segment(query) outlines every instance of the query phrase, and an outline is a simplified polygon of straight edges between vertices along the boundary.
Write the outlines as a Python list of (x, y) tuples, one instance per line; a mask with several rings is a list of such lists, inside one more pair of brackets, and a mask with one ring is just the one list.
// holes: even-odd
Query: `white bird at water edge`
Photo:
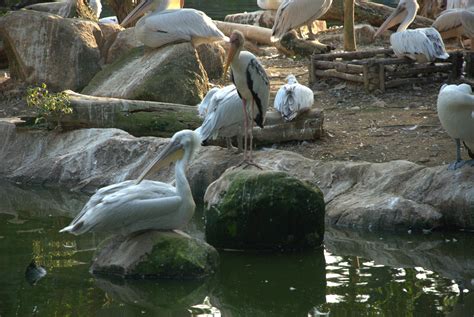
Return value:
[(299, 114), (309, 110), (312, 106), (314, 102), (314, 96), (313, 91), (309, 88), (303, 85), (299, 84), (295, 76), (291, 74), (287, 76), (287, 84), (280, 87), (276, 95), (274, 102), (274, 107), (281, 115), (286, 121), (290, 121), (297, 117)]
[[(189, 184), (186, 178), (185, 171), (187, 165), (200, 146), (201, 141), (199, 135), (193, 131), (185, 130), (175, 133), (170, 142), (148, 166), (136, 180), (130, 180), (104, 187), (98, 190), (90, 199), (69, 226), (64, 228), (59, 232), (67, 232), (77, 235), (92, 231), (124, 235), (143, 230), (170, 230), (182, 228), (189, 222), (194, 213), (195, 205)], [(168, 166), (172, 162), (176, 162), (175, 169), (176, 187), (162, 182), (147, 180), (143, 180), (151, 173)]]
[[(474, 167), (474, 153), (470, 150), (474, 148), (474, 97), (471, 86), (466, 84), (454, 85), (445, 85), (442, 86), (438, 95), (437, 106), (438, 116), (443, 127), (446, 131), (456, 142), (456, 161), (449, 165), (449, 169), (456, 169), (461, 167), (467, 163)], [(467, 161), (463, 161), (461, 157), (461, 142), (462, 140), (472, 160)]]
[(307, 25), (310, 33), (309, 38), (311, 39), (315, 39), (315, 35), (312, 31), (311, 24), (329, 10), (333, 0), (284, 0), (278, 9), (275, 18), (275, 22), (273, 27), (271, 40), (274, 42), (278, 41), (288, 32), (293, 29), (297, 29), (303, 25)]
[(180, 9), (184, 4), (184, 0), (179, 0), (179, 9), (173, 9), (177, 2), (176, 0), (142, 0), (132, 12), (122, 21), (121, 26), (126, 27), (148, 12), (153, 11), (144, 16), (136, 23), (135, 32), (137, 39), (148, 47), (155, 48), (171, 43), (186, 42), (190, 42), (196, 47), (204, 43), (210, 43), (216, 41), (228, 39), (217, 27), (207, 15), (201, 11), (193, 9)]
[[(244, 119), (244, 162), (252, 163), (252, 153), (253, 137), (252, 132), (254, 120), (251, 120), (251, 126), (249, 127), (247, 112), (251, 113), (250, 117), (255, 119), (257, 125), (263, 128), (266, 112), (268, 107), (270, 91), (270, 86), (269, 79), (263, 67), (256, 57), (251, 53), (247, 51), (242, 51), (244, 45), (245, 39), (244, 35), (239, 31), (233, 31), (230, 37), (230, 46), (226, 63), (224, 69), (224, 78), (230, 65), (231, 65), (231, 78), (237, 89), (238, 95), (242, 100)], [(249, 153), (247, 153), (247, 139), (250, 138), (249, 147)], [(258, 110), (255, 112), (255, 106)]]
[(438, 31), (434, 27), (413, 29), (407, 30), (408, 26), (412, 23), (416, 16), (419, 6), (416, 0), (401, 0), (396, 8), (375, 33), (374, 38), (386, 30), (395, 25), (400, 24), (396, 32), (391, 35), (390, 42), (395, 55), (399, 57), (407, 57), (420, 63), (433, 62), (436, 58), (443, 59), (449, 58), (442, 39)]

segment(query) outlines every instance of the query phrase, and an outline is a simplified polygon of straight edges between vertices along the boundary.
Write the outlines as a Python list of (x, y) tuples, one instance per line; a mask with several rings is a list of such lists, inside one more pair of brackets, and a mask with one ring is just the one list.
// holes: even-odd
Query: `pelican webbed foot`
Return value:
[[(449, 164), (448, 166), (448, 170), (454, 170), (458, 169), (462, 167), (468, 162), (470, 161), (459, 160), (461, 161), (455, 161)], [(474, 161), (473, 159), (472, 161)]]

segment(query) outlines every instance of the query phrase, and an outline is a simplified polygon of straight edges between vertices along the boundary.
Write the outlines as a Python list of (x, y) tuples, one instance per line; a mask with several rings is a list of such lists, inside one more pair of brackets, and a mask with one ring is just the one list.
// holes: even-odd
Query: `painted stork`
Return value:
[[(171, 43), (182, 42), (191, 42), (195, 48), (204, 43), (209, 43), (221, 40), (228, 40), (228, 38), (221, 32), (207, 15), (201, 11), (193, 9), (173, 9), (177, 3), (176, 0), (142, 0), (132, 12), (122, 21), (121, 25), (125, 27), (137, 20), (140, 16), (148, 12), (153, 11), (136, 22), (135, 33), (139, 41), (140, 41), (148, 47), (155, 48)], [(184, 6), (184, 0), (179, 0), (179, 7)]]
[[(198, 134), (188, 129), (175, 133), (170, 142), (156, 158), (150, 163), (137, 180), (130, 180), (104, 187), (97, 191), (90, 199), (69, 226), (64, 228), (59, 232), (67, 232), (78, 235), (88, 232), (104, 232), (125, 235), (139, 231), (152, 229), (159, 230), (170, 230), (179, 229), (185, 226), (193, 216), (195, 206), (190, 187), (185, 174), (186, 166), (200, 146), (201, 140)], [(144, 180), (149, 174), (176, 161), (175, 170), (176, 186), (156, 181)]]
[(421, 28), (410, 30), (406, 30), (415, 18), (419, 6), (416, 0), (401, 0), (396, 8), (375, 33), (374, 38), (391, 27), (400, 23), (397, 32), (393, 33), (390, 38), (390, 42), (396, 56), (401, 57), (407, 57), (420, 63), (432, 62), (437, 58), (446, 60), (449, 56), (446, 51), (442, 38), (438, 31), (434, 27), (426, 28)]
[(309, 110), (312, 106), (314, 102), (314, 96), (313, 91), (309, 88), (299, 83), (298, 82), (295, 76), (291, 74), (292, 75), (287, 76), (287, 84), (280, 87), (276, 95), (274, 102), (274, 107), (281, 115), (285, 121), (290, 121), (297, 117), (299, 114)]
[[(224, 69), (224, 78), (226, 74), (230, 64), (231, 66), (231, 77), (233, 82), (237, 89), (238, 95), (242, 100), (244, 115), (244, 161), (252, 163), (252, 152), (253, 140), (252, 129), (254, 120), (262, 129), (269, 101), (270, 88), (269, 83), (269, 79), (263, 67), (256, 57), (251, 53), (247, 51), (242, 51), (245, 40), (244, 35), (239, 31), (233, 31), (230, 37), (230, 46), (226, 63)], [(249, 129), (248, 118), (248, 111), (250, 111), (250, 117), (255, 119), (251, 121), (250, 131)], [(247, 139), (250, 138), (249, 147), (249, 153), (247, 153)], [(256, 115), (254, 108), (256, 105), (257, 111)]]
[[(438, 95), (437, 106), (438, 116), (443, 127), (446, 131), (456, 142), (456, 161), (449, 165), (449, 169), (456, 169), (461, 167), (467, 163), (474, 167), (474, 154), (470, 149), (474, 149), (474, 96), (470, 85), (465, 84), (455, 85), (448, 85), (446, 84), (442, 86)], [(461, 142), (462, 140), (472, 160), (464, 161), (461, 158)]]
[(240, 148), (241, 139), (244, 135), (244, 131), (243, 126), (245, 118), (242, 109), (242, 102), (234, 85), (229, 85), (222, 88), (215, 88), (211, 89), (198, 107), (198, 108), (202, 110), (206, 109), (203, 124), (197, 129), (195, 131), (200, 134), (202, 140), (215, 139), (218, 137), (222, 137), (226, 138), (227, 146), (230, 150), (232, 147), (231, 138), (235, 136), (239, 139), (239, 150)]
[(333, 0), (284, 0), (278, 9), (275, 18), (275, 22), (273, 27), (271, 40), (275, 42), (279, 41), (286, 33), (293, 29), (297, 29), (304, 25), (308, 25), (310, 39), (315, 39), (315, 35), (312, 31), (311, 24), (329, 10)]

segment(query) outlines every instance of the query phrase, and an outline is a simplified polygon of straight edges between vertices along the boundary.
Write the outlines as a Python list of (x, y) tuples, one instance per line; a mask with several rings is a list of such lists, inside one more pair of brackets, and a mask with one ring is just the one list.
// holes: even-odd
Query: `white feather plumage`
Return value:
[(313, 91), (309, 88), (303, 85), (299, 84), (294, 75), (290, 75), (287, 77), (288, 83), (280, 87), (276, 95), (274, 102), (274, 107), (282, 116), (286, 121), (290, 121), (297, 117), (299, 114), (308, 110), (311, 108), (314, 102), (314, 96)]

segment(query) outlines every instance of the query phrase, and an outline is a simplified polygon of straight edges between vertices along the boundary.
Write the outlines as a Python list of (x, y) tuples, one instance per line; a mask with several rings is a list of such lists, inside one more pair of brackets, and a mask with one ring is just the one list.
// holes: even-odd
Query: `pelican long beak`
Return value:
[(393, 26), (398, 24), (403, 20), (407, 13), (407, 11), (404, 6), (397, 6), (395, 9), (379, 28), (375, 34), (374, 33), (374, 38), (375, 38), (386, 30), (392, 27)]
[(235, 45), (231, 44), (229, 49), (227, 59), (224, 67), (223, 80), (227, 79), (226, 78), (227, 72), (230, 65), (237, 51), (237, 49)]
[(153, 0), (142, 0), (124, 19), (121, 23), (120, 25), (123, 27), (127, 27), (128, 26), (137, 20), (144, 14), (148, 11), (151, 10), (150, 8), (153, 3)]
[(183, 145), (174, 141), (166, 146), (163, 150), (145, 169), (142, 173), (137, 179), (135, 183), (138, 184), (145, 178), (149, 175), (161, 169), (161, 168), (169, 166), (172, 163), (184, 157), (184, 152)]

